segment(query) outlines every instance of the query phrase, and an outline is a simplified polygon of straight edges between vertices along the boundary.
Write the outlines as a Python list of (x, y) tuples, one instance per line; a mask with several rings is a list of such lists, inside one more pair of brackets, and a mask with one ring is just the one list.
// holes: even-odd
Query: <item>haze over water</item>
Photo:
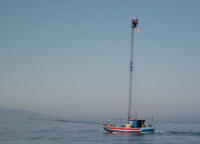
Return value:
[(128, 76), (130, 49), (130, 36), (131, 32), (130, 23), (132, 18), (135, 17), (139, 19), (140, 33), (135, 33), (134, 54), (134, 86), (133, 111), (144, 117), (150, 117), (153, 115), (156, 119), (181, 120), (199, 120), (200, 82), (200, 70), (199, 63), (200, 59), (199, 55), (200, 51), (199, 46), (200, 23), (199, 14), (200, 1), (196, 0), (191, 1), (187, 0), (171, 0), (163, 1), (155, 0), (151, 1), (113, 0), (103, 0), (99, 1), (85, 0), (83, 1), (79, 0), (57, 1), (45, 0), (41, 1), (37, 0), (22, 0), (14, 1), (0, 0), (0, 65), (1, 69), (0, 74), (0, 108), (7, 108), (27, 110), (53, 116), (74, 119), (99, 119), (126, 118), (128, 106)]

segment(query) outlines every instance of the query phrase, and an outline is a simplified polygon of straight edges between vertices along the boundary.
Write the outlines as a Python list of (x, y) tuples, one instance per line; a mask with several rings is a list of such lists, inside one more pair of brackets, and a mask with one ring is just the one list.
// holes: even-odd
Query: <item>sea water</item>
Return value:
[(0, 144), (68, 144), (66, 143), (73, 144), (173, 144), (171, 143), (178, 144), (200, 144), (200, 122), (196, 121), (154, 121), (154, 125), (156, 126), (156, 131), (154, 134), (146, 133), (138, 135), (139, 134), (108, 134), (104, 133), (103, 127), (101, 122), (93, 120), (88, 121), (66, 120), (58, 120), (50, 118), (36, 118), (25, 115), (16, 116), (12, 114), (7, 117), (5, 113), (3, 114), (0, 113)]

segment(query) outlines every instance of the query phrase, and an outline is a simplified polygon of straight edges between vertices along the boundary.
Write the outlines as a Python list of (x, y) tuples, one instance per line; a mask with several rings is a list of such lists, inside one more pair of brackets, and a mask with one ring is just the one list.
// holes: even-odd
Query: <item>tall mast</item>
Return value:
[(136, 28), (138, 23), (138, 19), (134, 19), (136, 18), (132, 19), (131, 28), (132, 28), (131, 37), (131, 50), (130, 61), (130, 65), (129, 80), (129, 98), (128, 113), (128, 120), (130, 120), (131, 116), (131, 111), (132, 97), (132, 88), (133, 74), (133, 47), (134, 33), (134, 28)]

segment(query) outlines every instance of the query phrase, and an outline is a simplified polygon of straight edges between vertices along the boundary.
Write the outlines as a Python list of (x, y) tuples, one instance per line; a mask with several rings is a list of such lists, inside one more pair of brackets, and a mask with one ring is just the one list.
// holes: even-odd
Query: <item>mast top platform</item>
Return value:
[(138, 23), (138, 19), (134, 18), (132, 20), (132, 28), (136, 28), (139, 22)]

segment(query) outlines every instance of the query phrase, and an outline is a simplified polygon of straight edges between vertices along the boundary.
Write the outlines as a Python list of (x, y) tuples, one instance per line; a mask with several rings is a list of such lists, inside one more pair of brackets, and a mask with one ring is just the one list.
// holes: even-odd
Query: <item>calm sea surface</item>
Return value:
[(22, 115), (18, 116), (14, 114), (10, 114), (0, 113), (0, 144), (64, 144), (68, 143), (73, 144), (170, 144), (186, 144), (190, 143), (193, 144), (200, 144), (200, 122), (195, 122), (173, 121), (169, 122), (166, 121), (154, 122), (157, 128), (154, 134), (133, 135), (121, 134), (105, 134), (102, 127), (101, 122), (95, 121), (80, 122), (76, 121), (59, 121), (51, 119), (36, 119), (32, 117)]

